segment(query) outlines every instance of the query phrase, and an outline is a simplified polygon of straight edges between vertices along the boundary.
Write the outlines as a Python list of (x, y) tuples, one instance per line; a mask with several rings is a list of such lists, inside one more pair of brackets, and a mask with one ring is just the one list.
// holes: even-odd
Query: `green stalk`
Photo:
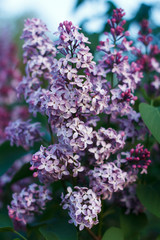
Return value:
[(27, 240), (27, 238), (26, 238), (18, 232), (14, 230), (13, 232), (18, 235), (24, 240)]
[(48, 123), (50, 135), (51, 137), (51, 143), (54, 144), (54, 138), (52, 130), (51, 125)]

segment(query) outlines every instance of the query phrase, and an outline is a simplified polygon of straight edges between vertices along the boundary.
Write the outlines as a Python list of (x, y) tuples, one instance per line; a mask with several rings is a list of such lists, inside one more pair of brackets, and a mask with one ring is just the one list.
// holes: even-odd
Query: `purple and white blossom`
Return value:
[(63, 209), (68, 209), (70, 218), (69, 223), (74, 223), (75, 226), (79, 226), (80, 231), (84, 229), (84, 227), (91, 229), (94, 225), (98, 224), (98, 215), (101, 211), (101, 201), (99, 197), (90, 189), (86, 187), (80, 187), (76, 186), (73, 190), (69, 187), (68, 186), (67, 191), (68, 193), (64, 196), (62, 193), (62, 201), (61, 205), (63, 206)]
[(100, 166), (96, 167), (88, 172), (90, 184), (90, 186), (93, 190), (98, 196), (102, 196), (103, 199), (111, 199), (113, 193), (118, 191), (122, 191), (124, 189), (127, 179), (127, 173), (122, 170), (116, 166), (113, 162), (107, 162), (109, 163), (98, 165)]
[(24, 225), (31, 221), (32, 221), (33, 217), (34, 217), (35, 213), (41, 213), (45, 208), (46, 203), (50, 200), (52, 199), (51, 196), (51, 192), (43, 186), (38, 185), (33, 183), (27, 188), (23, 188), (21, 192), (19, 193), (14, 193), (13, 195), (13, 199), (11, 202), (11, 206), (8, 206), (8, 211), (10, 218), (11, 218), (15, 221), (17, 221)]
[(125, 142), (123, 138), (123, 134), (119, 133), (117, 133), (114, 129), (110, 128), (106, 129), (102, 127), (97, 131), (99, 132), (94, 131), (93, 134), (93, 138), (95, 142), (95, 143), (92, 148), (89, 148), (89, 152), (93, 154), (94, 154), (95, 159), (97, 164), (101, 164), (102, 163), (109, 158), (110, 154), (113, 154), (124, 147)]
[(6, 127), (5, 131), (7, 140), (10, 140), (11, 145), (17, 144), (15, 145), (20, 146), (21, 146), (27, 149), (31, 146), (33, 146), (36, 141), (40, 141), (41, 139), (42, 134), (40, 131), (40, 123), (30, 123), (30, 120), (26, 121), (18, 120), (14, 122), (10, 122), (8, 126)]
[(79, 160), (79, 156), (77, 154), (73, 154), (73, 153), (67, 146), (59, 144), (55, 144), (48, 147), (48, 148), (41, 146), (40, 150), (36, 153), (33, 155), (31, 163), (32, 164), (31, 168), (32, 170), (36, 170), (37, 172), (36, 176), (38, 176), (39, 180), (44, 183), (52, 182), (57, 181), (66, 177), (69, 176), (77, 177), (78, 173), (83, 171), (85, 169), (84, 168)]

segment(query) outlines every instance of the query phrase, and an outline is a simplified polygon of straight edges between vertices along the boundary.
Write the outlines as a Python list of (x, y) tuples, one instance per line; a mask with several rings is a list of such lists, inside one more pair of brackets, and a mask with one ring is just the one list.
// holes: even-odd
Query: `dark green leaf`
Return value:
[(47, 227), (45, 225), (43, 228), (42, 226), (39, 230), (42, 235), (45, 239), (46, 240), (58, 240), (57, 236), (56, 236), (54, 232), (53, 234), (53, 231)]
[(152, 7), (152, 5), (148, 5), (144, 3), (142, 3), (139, 8), (135, 16), (132, 20), (133, 21), (141, 22), (143, 19), (149, 19)]
[(159, 107), (160, 105), (160, 96), (159, 96), (155, 98), (154, 99), (154, 106), (155, 106)]
[(121, 227), (123, 231), (125, 238), (125, 239), (130, 240), (135, 240), (137, 239), (140, 232), (146, 225), (147, 224), (147, 220), (146, 215), (142, 213), (137, 215), (133, 214), (125, 215), (127, 214), (121, 213), (120, 217), (120, 221)]
[(0, 226), (1, 228), (6, 227), (12, 227), (13, 226), (12, 223), (11, 219), (9, 217), (7, 212), (3, 212), (1, 213), (0, 214)]
[(156, 239), (156, 240), (160, 240), (160, 234)]
[(12, 147), (11, 147), (9, 142), (7, 142), (3, 143), (0, 147), (0, 176), (4, 174), (12, 165), (14, 162), (16, 160), (26, 154), (26, 152), (23, 148), (14, 146)]
[(137, 195), (139, 199), (146, 209), (158, 217), (160, 217), (160, 192), (157, 187), (156, 185), (149, 185), (151, 186), (143, 185), (139, 185), (137, 189)]
[(56, 219), (53, 223), (54, 224), (48, 224), (44, 226), (39, 228), (40, 233), (44, 236), (46, 240), (77, 240), (78, 238), (76, 228), (75, 229), (74, 225), (68, 223), (67, 221), (61, 220)]
[(108, 229), (105, 233), (102, 238), (102, 240), (124, 240), (124, 238), (123, 233), (121, 229), (116, 227), (112, 227)]
[(149, 105), (145, 103), (141, 103), (139, 107), (139, 108), (141, 115), (142, 118), (144, 122), (148, 128), (151, 132), (152, 134), (159, 143), (160, 143), (160, 110), (157, 108)]
[(18, 172), (17, 171), (13, 178), (11, 182), (11, 184), (17, 181), (22, 179), (33, 175), (33, 172), (29, 169), (31, 165), (29, 164), (31, 163), (27, 163), (23, 165)]
[(11, 227), (0, 227), (0, 232), (14, 232), (14, 229)]

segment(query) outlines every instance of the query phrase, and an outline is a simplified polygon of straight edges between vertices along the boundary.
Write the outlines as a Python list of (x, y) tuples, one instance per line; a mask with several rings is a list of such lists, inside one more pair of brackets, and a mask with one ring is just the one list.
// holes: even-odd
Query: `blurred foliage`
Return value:
[[(111, 17), (113, 10), (117, 7), (113, 0), (112, 1), (104, 0), (105, 5), (105, 9), (104, 14), (99, 14), (95, 15), (92, 17), (83, 19), (79, 24), (83, 31), (87, 36), (91, 42), (97, 43), (104, 32), (109, 32), (110, 29), (108, 23), (107, 25), (107, 20)], [(125, 25), (125, 29), (130, 29), (133, 25), (137, 25), (139, 28), (139, 24), (143, 19), (147, 19), (150, 21), (152, 29), (153, 29), (153, 34), (157, 35), (159, 39), (160, 27), (153, 21), (152, 17), (152, 13), (153, 11), (157, 6), (155, 2), (154, 5), (151, 1), (149, 4), (143, 3), (141, 3), (138, 7), (137, 5), (137, 10), (130, 19), (127, 19), (127, 21)], [(104, 19), (104, 21), (102, 24), (102, 26), (99, 31), (93, 33), (86, 27), (88, 23), (93, 21), (94, 20), (98, 20), (100, 19)], [(79, 10), (80, 8), (83, 9), (83, 4), (84, 6), (86, 2), (92, 3), (93, 2), (99, 4), (99, 0), (98, 1), (94, 0), (76, 0), (75, 3), (74, 10), (75, 12)], [(94, 55), (95, 50), (92, 46), (91, 51)], [(157, 39), (158, 43), (160, 42)]]

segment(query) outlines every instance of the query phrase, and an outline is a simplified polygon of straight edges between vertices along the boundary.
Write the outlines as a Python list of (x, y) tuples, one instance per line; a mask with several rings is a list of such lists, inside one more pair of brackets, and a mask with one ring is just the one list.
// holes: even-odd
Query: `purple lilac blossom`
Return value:
[(98, 213), (100, 213), (101, 209), (101, 201), (100, 199), (92, 190), (85, 187), (80, 187), (76, 186), (73, 191), (69, 186), (67, 189), (68, 193), (64, 196), (62, 193), (62, 201), (61, 205), (63, 206), (63, 209), (68, 209), (69, 211), (69, 215), (71, 218), (71, 220), (69, 220), (69, 223), (74, 223), (75, 227), (79, 225), (79, 229), (80, 231), (84, 229), (84, 227), (91, 229), (90, 228), (94, 227), (92, 226), (98, 224)]
[(93, 134), (93, 138), (95, 142), (95, 147), (94, 144), (92, 148), (89, 148), (89, 152), (93, 154), (97, 164), (101, 164), (102, 163), (109, 158), (110, 154), (113, 154), (124, 147), (125, 143), (123, 139), (123, 135), (121, 133), (117, 133), (114, 129), (110, 128), (106, 129), (102, 127), (97, 131), (99, 132), (94, 131)]
[(36, 141), (40, 141), (41, 139), (42, 133), (40, 133), (40, 123), (30, 123), (30, 120), (26, 121), (23, 121), (19, 119), (20, 120), (18, 120), (14, 122), (10, 122), (8, 126), (6, 127), (5, 131), (7, 140), (10, 140), (11, 145), (17, 144), (15, 145), (20, 146), (21, 146), (27, 149), (31, 146), (33, 146)]
[(88, 172), (90, 184), (90, 186), (93, 190), (98, 196), (102, 196), (103, 199), (111, 199), (113, 193), (118, 191), (122, 191), (124, 189), (127, 179), (127, 173), (122, 170), (115, 165), (114, 163), (110, 162), (109, 162), (105, 164), (101, 164), (100, 166), (96, 167)]
[[(146, 156), (148, 162), (148, 155), (143, 157), (143, 154), (149, 154), (145, 149), (142, 155), (140, 144), (135, 151), (124, 153), (124, 160), (121, 153), (118, 154), (115, 162), (105, 162), (109, 158), (111, 154), (115, 154), (123, 148), (128, 137), (135, 137), (136, 131), (130, 133), (130, 125), (127, 129), (127, 121), (131, 124), (133, 120), (138, 123), (139, 119), (139, 114), (134, 111), (132, 106), (138, 98), (133, 94), (142, 77), (138, 64), (134, 62), (130, 64), (125, 52), (136, 50), (132, 45), (132, 41), (127, 41), (128, 32), (125, 32), (123, 27), (126, 22), (121, 18), (125, 15), (122, 9), (115, 9), (112, 19), (108, 22), (111, 28), (111, 42), (108, 34), (106, 40), (100, 43), (97, 50), (104, 53), (97, 65), (93, 60), (93, 56), (90, 52), (89, 43), (88, 39), (81, 33), (79, 27), (73, 25), (69, 20), (59, 24), (58, 30), (55, 34), (59, 39), (52, 42), (47, 35), (48, 30), (45, 24), (39, 19), (29, 19), (25, 21), (25, 25), (22, 37), (24, 40), (24, 61), (26, 64), (26, 75), (23, 79), (18, 88), (18, 96), (24, 95), (26, 101), (29, 105), (29, 111), (35, 115), (39, 112), (48, 118), (48, 122), (51, 134), (56, 134), (55, 143), (50, 143), (40, 147), (40, 150), (33, 155), (30, 168), (42, 183), (50, 183), (60, 180), (70, 180), (71, 177), (77, 177), (77, 183), (79, 175), (84, 175), (84, 169), (89, 178), (90, 188), (76, 186), (73, 191), (69, 186), (67, 195), (62, 195), (62, 205), (64, 209), (68, 209), (71, 218), (70, 223), (74, 223), (82, 231), (84, 227), (91, 228), (98, 223), (98, 214), (101, 210), (101, 203), (100, 196), (104, 199), (110, 199), (114, 192), (121, 191), (127, 186), (137, 180), (138, 168), (146, 169), (145, 165)], [(22, 131), (19, 126), (15, 128), (15, 124), (9, 126), (6, 131), (11, 142), (27, 147), (33, 144), (37, 139), (29, 131), (31, 127), (26, 130), (26, 126), (31, 125), (28, 121)], [(27, 209), (20, 208), (20, 213), (15, 212), (19, 202), (22, 205), (23, 198), (31, 204), (35, 203), (35, 198), (32, 199), (32, 193), (26, 200), (23, 195), (24, 190), (21, 194), (22, 196), (15, 194), (13, 204), (14, 208), (9, 208), (9, 213), (12, 218), (22, 219), (24, 223), (29, 220), (23, 219), (22, 215), (30, 216), (31, 211), (26, 213)], [(107, 124), (108, 129), (98, 127), (97, 123), (100, 119), (98, 115), (102, 113), (106, 114), (109, 120)], [(109, 126), (112, 120), (117, 121), (120, 130), (116, 131)], [(90, 161), (85, 162), (84, 160), (87, 155), (92, 156), (92, 166)], [(140, 167), (133, 167), (135, 159), (140, 162)], [(137, 154), (141, 160), (137, 160)], [(118, 122), (118, 117), (122, 120)]]
[(41, 213), (45, 208), (46, 203), (50, 200), (52, 199), (50, 195), (51, 195), (51, 192), (43, 186), (39, 186), (36, 184), (32, 184), (27, 188), (23, 188), (21, 192), (17, 194), (18, 193), (14, 193), (13, 195), (13, 199), (11, 202), (11, 206), (8, 206), (8, 210), (10, 218), (11, 218), (15, 221), (21, 222), (21, 223), (25, 225), (27, 223), (31, 221), (35, 214), (36, 213)]
[(98, 51), (102, 51), (103, 55), (97, 66), (97, 73), (102, 79), (107, 76), (108, 73), (110, 73), (111, 77), (110, 83), (108, 83), (108, 89), (110, 89), (110, 99), (108, 103), (108, 107), (105, 112), (112, 115), (113, 118), (117, 118), (117, 115), (123, 116), (127, 116), (132, 109), (130, 105), (134, 104), (137, 97), (133, 95), (136, 88), (142, 78), (142, 74), (137, 64), (135, 63), (129, 64), (128, 57), (125, 53), (127, 51), (133, 51), (135, 47), (131, 47), (132, 42), (128, 40), (124, 37), (129, 35), (129, 33), (124, 31), (123, 25), (125, 24), (125, 20), (122, 20), (122, 18), (125, 14), (122, 9), (115, 9), (113, 16), (108, 22), (110, 26), (111, 30), (111, 37), (114, 44), (111, 45), (109, 35), (110, 34), (106, 33), (107, 37), (105, 41), (100, 41), (100, 45), (97, 48)]
[(145, 83), (146, 81), (145, 89), (149, 95), (158, 96), (159, 96), (160, 92), (160, 65), (158, 61), (158, 57), (160, 53), (160, 50), (158, 45), (153, 42), (155, 42), (152, 35), (152, 30), (149, 26), (149, 24), (148, 20), (144, 19), (143, 19), (141, 23), (141, 27), (139, 32), (139, 36), (138, 40), (140, 45), (140, 48), (135, 49), (135, 52), (134, 52), (137, 57), (137, 61), (136, 61), (140, 67), (141, 71), (145, 72), (144, 73)]
[(38, 176), (40, 181), (44, 183), (52, 182), (57, 181), (61, 179), (65, 179), (63, 178), (69, 176), (77, 177), (78, 173), (83, 171), (84, 169), (81, 165), (78, 154), (73, 154), (73, 153), (68, 147), (60, 144), (55, 144), (48, 147), (48, 148), (41, 146), (40, 151), (39, 151), (33, 155), (31, 163), (32, 164), (31, 169), (34, 170), (36, 169), (36, 174), (34, 173), (35, 176)]

